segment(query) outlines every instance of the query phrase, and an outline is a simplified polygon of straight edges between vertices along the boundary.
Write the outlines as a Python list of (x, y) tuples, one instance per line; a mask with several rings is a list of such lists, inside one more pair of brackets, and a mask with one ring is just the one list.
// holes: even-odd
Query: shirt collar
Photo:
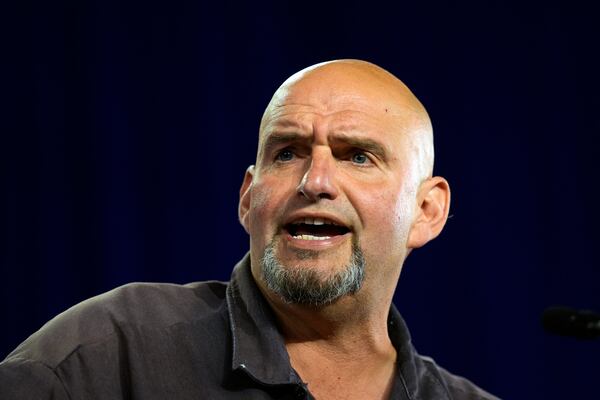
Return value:
[(394, 304), (392, 303), (388, 317), (388, 333), (391, 341), (397, 352), (397, 370), (392, 395), (392, 399), (413, 399), (418, 389), (419, 376), (417, 363), (419, 362), (419, 358), (411, 342), (410, 334), (407, 326)]
[(226, 293), (232, 338), (232, 370), (243, 370), (255, 380), (271, 385), (301, 383), (291, 365), (282, 335), (278, 332), (276, 320), (273, 312), (257, 286), (251, 273), (249, 252), (234, 268), (229, 286)]

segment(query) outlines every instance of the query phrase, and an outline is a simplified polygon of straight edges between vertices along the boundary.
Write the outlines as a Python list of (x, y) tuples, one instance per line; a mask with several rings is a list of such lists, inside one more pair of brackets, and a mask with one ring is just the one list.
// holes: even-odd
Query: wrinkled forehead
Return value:
[(361, 123), (374, 122), (390, 119), (392, 111), (390, 107), (381, 108), (379, 104), (374, 103), (367, 98), (351, 93), (329, 93), (322, 91), (298, 92), (291, 89), (270, 105), (263, 118), (260, 134), (264, 135), (276, 129), (297, 126), (309, 131), (310, 125), (319, 120), (329, 121), (331, 125), (357, 125)]

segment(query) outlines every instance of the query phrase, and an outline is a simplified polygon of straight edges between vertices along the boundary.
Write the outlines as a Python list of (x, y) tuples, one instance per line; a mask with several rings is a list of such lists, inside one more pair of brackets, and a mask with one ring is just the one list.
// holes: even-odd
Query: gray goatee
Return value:
[[(262, 274), (267, 287), (277, 293), (288, 303), (315, 306), (323, 306), (331, 303), (344, 295), (356, 293), (361, 288), (364, 277), (365, 261), (362, 252), (357, 244), (353, 244), (351, 257), (349, 263), (340, 271), (323, 280), (321, 274), (313, 269), (294, 266), (282, 266), (275, 256), (274, 245), (272, 241), (266, 248), (261, 260)], [(302, 259), (318, 257), (318, 253), (313, 251), (302, 251), (297, 255)]]

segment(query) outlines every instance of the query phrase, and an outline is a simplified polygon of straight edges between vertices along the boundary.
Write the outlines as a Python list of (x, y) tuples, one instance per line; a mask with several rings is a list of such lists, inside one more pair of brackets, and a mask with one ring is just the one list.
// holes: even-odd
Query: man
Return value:
[(425, 109), (405, 85), (385, 70), (364, 61), (344, 60), (314, 65), (290, 77), (275, 93), (261, 120), (256, 164), (247, 170), (240, 192), (239, 219), (250, 236), (250, 253), (235, 267), (230, 283), (208, 282), (185, 285), (147, 284), (128, 285), (82, 303), (55, 318), (10, 354), (0, 366), (0, 399), (54, 398), (147, 399), (494, 399), (468, 381), (452, 375), (415, 352), (402, 319), (391, 302), (404, 260), (412, 249), (422, 246), (441, 232), (448, 215), (450, 196), (448, 183), (441, 177), (432, 177), (433, 145), (431, 124)]

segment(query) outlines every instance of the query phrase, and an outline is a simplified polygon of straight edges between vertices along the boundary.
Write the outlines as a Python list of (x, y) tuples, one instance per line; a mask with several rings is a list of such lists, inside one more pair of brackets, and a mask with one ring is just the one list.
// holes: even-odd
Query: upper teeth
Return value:
[(334, 222), (330, 220), (316, 217), (318, 218), (305, 217), (305, 218), (294, 221), (293, 224), (302, 224), (300, 223), (311, 225), (325, 225), (323, 224), (332, 225), (339, 225)]

